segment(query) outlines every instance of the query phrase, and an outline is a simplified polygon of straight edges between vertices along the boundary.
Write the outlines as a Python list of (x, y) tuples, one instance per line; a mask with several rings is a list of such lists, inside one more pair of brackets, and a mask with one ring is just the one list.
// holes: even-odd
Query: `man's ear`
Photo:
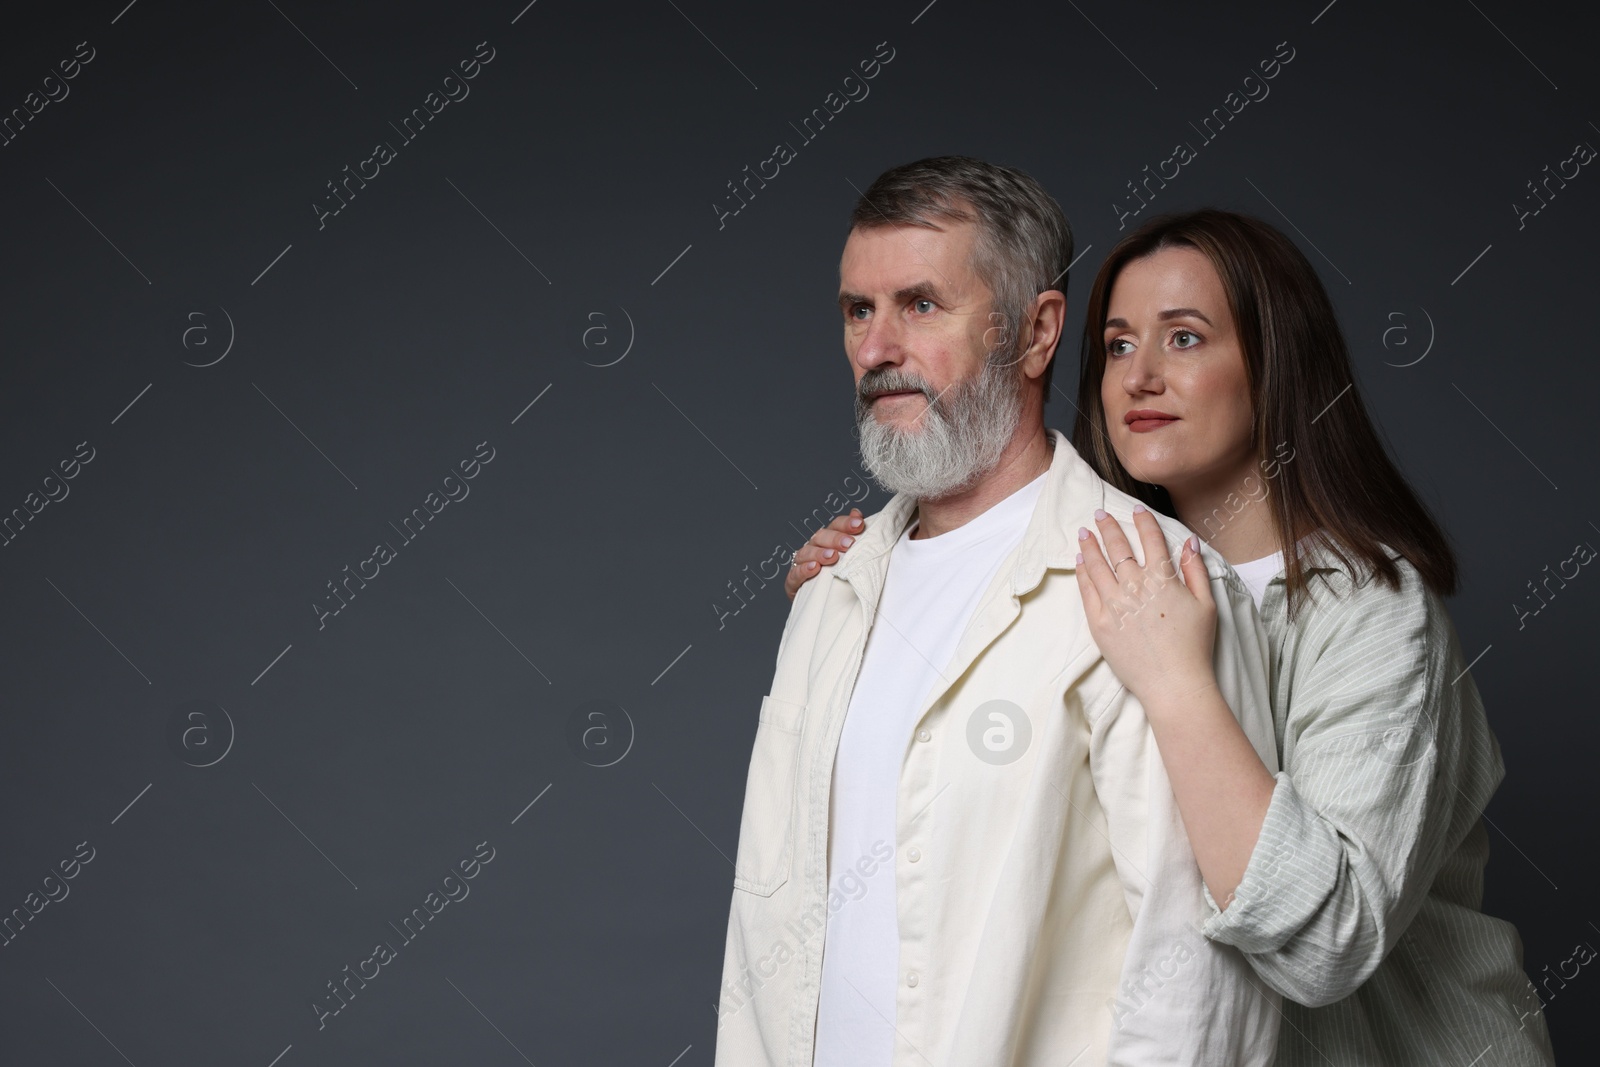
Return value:
[(1038, 294), (1031, 307), (1024, 329), (1031, 329), (1030, 343), (1021, 360), (1024, 372), (1031, 380), (1043, 376), (1057, 348), (1064, 330), (1067, 306), (1065, 294), (1059, 290), (1050, 289)]

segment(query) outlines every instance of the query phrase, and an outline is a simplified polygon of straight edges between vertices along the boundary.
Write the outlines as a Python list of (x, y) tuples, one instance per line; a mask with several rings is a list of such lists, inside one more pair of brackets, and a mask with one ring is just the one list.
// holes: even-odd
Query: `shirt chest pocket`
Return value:
[(735, 888), (768, 897), (788, 880), (795, 834), (796, 798), (801, 726), (806, 706), (770, 696), (763, 697), (750, 765), (743, 808), (734, 881)]

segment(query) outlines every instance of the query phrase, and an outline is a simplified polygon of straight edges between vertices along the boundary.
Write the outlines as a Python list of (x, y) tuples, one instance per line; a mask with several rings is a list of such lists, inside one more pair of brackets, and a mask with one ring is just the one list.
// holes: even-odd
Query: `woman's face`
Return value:
[(1256, 469), (1257, 450), (1252, 444), (1253, 413), (1243, 353), (1221, 279), (1207, 257), (1193, 248), (1166, 248), (1125, 264), (1114, 284), (1108, 304), (1104, 338), (1106, 357), (1100, 392), (1111, 443), (1121, 463), (1136, 479), (1165, 487), (1178, 505), (1183, 498), (1236, 491)]

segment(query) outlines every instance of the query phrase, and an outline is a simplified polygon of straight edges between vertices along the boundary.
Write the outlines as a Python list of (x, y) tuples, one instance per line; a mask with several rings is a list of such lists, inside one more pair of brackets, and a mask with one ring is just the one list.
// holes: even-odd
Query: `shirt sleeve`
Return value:
[[(1232, 947), (1207, 938), (1201, 929), (1209, 910), (1203, 882), (1142, 704), (1110, 677), (1111, 696), (1091, 719), (1090, 761), (1098, 796), (1107, 815), (1107, 833), (1133, 924), (1113, 1005), (1108, 1064), (1126, 1067), (1153, 1065), (1269, 1065), (1273, 1062), (1281, 1016), (1279, 994), (1258, 984), (1246, 958)], [(1219, 609), (1215, 664), (1222, 693), (1270, 771), (1277, 767), (1266, 675), (1264, 633), (1239, 579), (1225, 572), (1211, 582)]]
[(1402, 587), (1397, 591), (1370, 582), (1335, 598), (1325, 586), (1302, 609), (1301, 633), (1290, 659), (1279, 668), (1291, 672), (1285, 734), (1287, 773), (1279, 773), (1256, 847), (1230, 906), (1219, 911), (1209, 896), (1205, 935), (1243, 950), (1262, 979), (1296, 1002), (1316, 1008), (1349, 996), (1370, 976), (1419, 909), (1446, 858), (1473, 823), (1504, 771), (1486, 727), (1477, 746), (1463, 743), (1461, 725), (1470, 716), (1483, 720), (1483, 710), (1442, 603), (1424, 588), (1414, 570), (1401, 562)]

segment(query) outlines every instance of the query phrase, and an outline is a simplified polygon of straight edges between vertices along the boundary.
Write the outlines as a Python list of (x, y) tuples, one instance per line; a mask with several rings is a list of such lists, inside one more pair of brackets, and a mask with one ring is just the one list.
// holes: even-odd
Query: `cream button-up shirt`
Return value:
[(1481, 911), (1489, 840), (1482, 813), (1505, 773), (1500, 750), (1446, 607), (1410, 563), (1391, 551), (1401, 582), (1393, 589), (1313, 541), (1307, 545), (1308, 599), (1290, 619), (1282, 568), (1267, 584), (1261, 610), (1272, 653), (1272, 680), (1283, 767), (1235, 900), (1205, 923), (1207, 937), (1240, 948), (1262, 980), (1288, 997), (1277, 1067), (1376, 1064), (1434, 1067), (1479, 1063), (1499, 1067), (1551, 1067), (1555, 1063), (1540, 996), (1522, 969), (1523, 947), (1514, 925)]
[[(897, 788), (897, 839), (885, 863), (895, 881), (900, 959), (892, 1067), (1082, 1067), (1102, 1064), (1236, 1067), (1272, 1063), (1280, 1017), (1278, 995), (1258, 984), (1242, 955), (1200, 933), (1211, 912), (1144, 709), (1110, 672), (1087, 628), (1074, 574), (1077, 536), (1099, 507), (1129, 525), (1135, 500), (1101, 480), (1058, 431), (1049, 430), (1055, 451), (1043, 491), (1021, 542), (994, 577), (908, 735)], [(771, 692), (761, 701), (743, 808), (721, 986), (715, 1067), (811, 1067), (827, 914), (850, 903), (829, 890), (828, 807), (835, 752), (895, 541), (914, 519), (915, 500), (899, 493), (875, 516), (844, 560), (801, 588), (782, 634)], [(1268, 768), (1277, 771), (1264, 633), (1243, 583), (1209, 548), (1202, 549), (1219, 611), (1214, 661), (1221, 691)], [(1174, 556), (1189, 531), (1158, 514)]]

